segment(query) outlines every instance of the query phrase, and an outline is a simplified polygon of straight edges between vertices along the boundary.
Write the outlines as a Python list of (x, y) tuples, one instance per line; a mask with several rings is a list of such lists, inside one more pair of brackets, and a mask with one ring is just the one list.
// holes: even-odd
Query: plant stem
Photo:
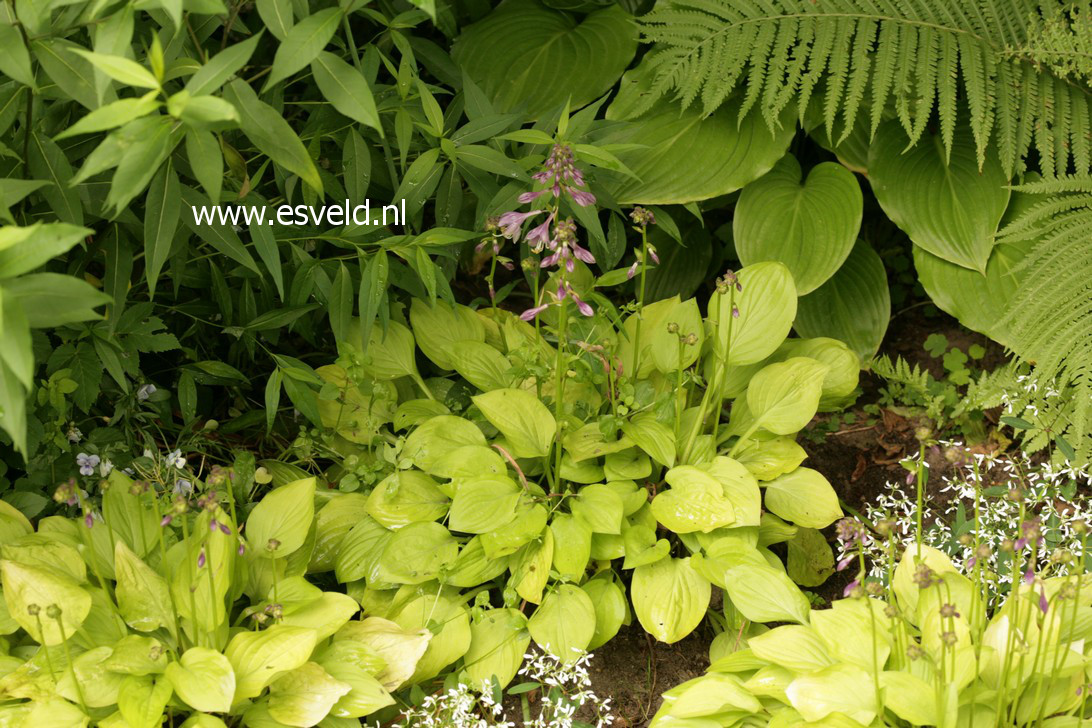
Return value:
[(559, 311), (557, 345), (557, 353), (555, 365), (555, 418), (557, 426), (555, 448), (555, 490), (561, 490), (561, 468), (563, 451), (562, 444), (562, 425), (564, 394), (564, 384), (567, 367), (566, 354), (566, 345), (568, 302), (568, 298), (564, 298), (559, 301)]
[(643, 311), (646, 293), (647, 262), (648, 254), (647, 228), (642, 226), (640, 230), (642, 238), (642, 246), (640, 272), (640, 278), (634, 338), (634, 344), (633, 371), (630, 376), (635, 380), (640, 370), (641, 348), (641, 330), (643, 319)]

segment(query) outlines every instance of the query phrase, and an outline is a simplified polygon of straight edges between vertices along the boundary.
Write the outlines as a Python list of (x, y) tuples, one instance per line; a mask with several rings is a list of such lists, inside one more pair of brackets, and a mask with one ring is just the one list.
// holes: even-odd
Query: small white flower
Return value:
[(157, 389), (155, 385), (150, 383), (146, 383), (139, 388), (137, 392), (137, 397), (138, 401), (147, 401), (151, 395), (155, 393)]

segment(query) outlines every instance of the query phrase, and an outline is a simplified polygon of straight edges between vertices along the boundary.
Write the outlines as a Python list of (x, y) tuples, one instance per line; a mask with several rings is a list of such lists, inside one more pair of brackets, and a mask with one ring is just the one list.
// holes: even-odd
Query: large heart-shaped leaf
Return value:
[(495, 103), (499, 112), (522, 110), (531, 118), (536, 118), (565, 104), (578, 108), (596, 99), (611, 88), (629, 64), (637, 49), (637, 31), (631, 16), (617, 5), (588, 14), (578, 21), (572, 15), (547, 8), (535, 0), (509, 0), (480, 21), (468, 27), (453, 44), (452, 54), (456, 61)]
[(646, 631), (662, 642), (671, 643), (677, 642), (695, 629), (704, 616), (711, 597), (711, 583), (692, 567), (690, 558), (679, 559), (665, 558), (653, 563), (641, 566), (634, 570), (631, 588), (634, 610), (640, 623)]
[(885, 268), (881, 259), (865, 241), (858, 241), (849, 257), (835, 275), (813, 292), (799, 299), (794, 328), (800, 336), (809, 338), (828, 337), (843, 341), (866, 362), (876, 353), (886, 332), (890, 316), (890, 296)]
[[(919, 280), (929, 296), (938, 307), (955, 317), (966, 327), (978, 331), (1007, 346), (1008, 330), (1001, 323), (1009, 303), (1021, 280), (1017, 268), (1025, 256), (1038, 241), (1035, 237), (1029, 237), (996, 244), (988, 260), (984, 274), (955, 265), (915, 246), (913, 257)], [(1012, 197), (1002, 225), (1019, 217), (1022, 213), (1043, 200), (1044, 196), (1015, 192)]]
[(897, 120), (880, 126), (869, 152), (869, 177), (876, 196), (885, 213), (921, 248), (952, 263), (984, 273), (994, 242), (994, 235), (1009, 201), (1008, 179), (995, 155), (988, 153), (980, 171), (973, 139), (968, 132), (955, 134), (949, 158), (939, 135), (926, 136), (907, 151), (908, 138)]
[[(793, 135), (794, 125), (786, 122), (773, 134), (759, 113), (751, 112), (740, 121), (736, 110), (725, 106), (711, 116), (704, 116), (697, 107), (681, 111), (676, 103), (661, 102), (645, 114), (605, 136), (602, 142), (642, 145), (637, 148), (619, 152), (617, 156), (636, 176), (617, 175), (605, 180), (605, 185), (618, 202), (624, 204), (681, 204), (712, 198), (738, 190), (769, 171), (784, 154)], [(608, 110), (608, 119), (617, 117)]]
[(853, 174), (840, 164), (825, 161), (813, 168), (801, 184), (801, 166), (792, 154), (787, 154), (766, 175), (746, 186), (741, 194), (734, 214), (733, 235), (737, 254), (744, 265), (762, 261), (780, 261), (789, 268), (800, 295), (808, 294), (820, 286), (834, 274), (850, 254), (860, 228), (863, 210), (863, 199), (859, 184)]

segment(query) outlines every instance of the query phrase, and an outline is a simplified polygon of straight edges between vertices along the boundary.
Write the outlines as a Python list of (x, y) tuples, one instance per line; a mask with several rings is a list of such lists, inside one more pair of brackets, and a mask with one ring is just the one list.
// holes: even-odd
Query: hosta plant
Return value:
[[(729, 612), (759, 621), (805, 619), (809, 603), (793, 584), (819, 585), (833, 569), (833, 555), (819, 531), (842, 515), (837, 497), (823, 475), (801, 465), (806, 455), (792, 438), (819, 410), (851, 399), (857, 381), (859, 360), (845, 345), (829, 339), (786, 339), (795, 308), (796, 290), (785, 266), (763, 262), (724, 276), (703, 317), (695, 300), (666, 299), (620, 317), (595, 290), (597, 282), (579, 261), (537, 287), (547, 293), (524, 318), (506, 310), (414, 301), (405, 317), (377, 324), (334, 364), (317, 370), (327, 383), (320, 400), (323, 420), (333, 434), (308, 443), (315, 454), (339, 461), (326, 475), (352, 491), (333, 496), (316, 515), (316, 539), (322, 553), (311, 560), (312, 571), (332, 570), (372, 615), (390, 616), (414, 589), (439, 596), (430, 620), (442, 626), (414, 677), (428, 678), (459, 659), (471, 685), (495, 676), (503, 686), (513, 678), (530, 641), (562, 657), (603, 644), (635, 615), (642, 627), (662, 642), (676, 642), (696, 628), (709, 610), (713, 586), (725, 590)], [(768, 546), (787, 541), (788, 570)], [(376, 483), (363, 485), (361, 471)]]
[[(892, 584), (889, 590), (876, 581), (852, 582), (845, 598), (834, 603), (832, 608), (809, 611), (800, 623), (735, 635), (734, 650), (720, 651), (707, 674), (667, 691), (652, 728), (672, 726), (837, 726), (927, 726), (997, 728), (1004, 726), (1081, 726), (1086, 704), (1090, 658), (1086, 645), (1092, 601), (1092, 584), (1085, 573), (1057, 577), (1053, 568), (1028, 568), (1041, 544), (1034, 529), (1022, 528), (1013, 558), (1024, 575), (1009, 591), (999, 609), (988, 609), (982, 568), (965, 577), (941, 551), (911, 543), (895, 566), (893, 545), (885, 562)], [(839, 529), (864, 539), (863, 525), (849, 522)]]
[(106, 726), (114, 728), (154, 728), (163, 724), (193, 726), (344, 726), (393, 702), (389, 692), (404, 683), (427, 656), (431, 635), (425, 628), (425, 608), (403, 615), (400, 622), (374, 617), (355, 619), (361, 605), (342, 592), (324, 591), (301, 578), (317, 548), (314, 510), (317, 497), (315, 479), (303, 479), (275, 489), (250, 509), (243, 529), (236, 520), (230, 474), (217, 471), (195, 490), (187, 480), (164, 488), (114, 470), (91, 494), (71, 482), (58, 489), (57, 500), (77, 511), (74, 517), (52, 516), (41, 520), (36, 530), (10, 505), (3, 509), (0, 556), (3, 597), (0, 630), (3, 634), (0, 721), (4, 725)]

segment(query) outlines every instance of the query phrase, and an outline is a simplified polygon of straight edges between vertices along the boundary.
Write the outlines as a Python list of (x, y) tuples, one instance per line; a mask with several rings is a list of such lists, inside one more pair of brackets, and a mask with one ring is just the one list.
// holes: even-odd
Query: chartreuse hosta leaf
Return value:
[[(533, 0), (514, 0), (503, 4), (480, 21), (466, 28), (456, 40), (451, 52), (456, 61), (493, 102), (498, 111), (521, 111), (533, 119), (568, 104), (571, 108), (578, 108), (594, 100), (609, 90), (629, 64), (637, 50), (637, 30), (631, 16), (618, 5), (591, 12), (581, 18), (552, 9)], [(504, 64), (497, 64), (498, 58), (506, 59)]]
[(314, 500), (316, 485), (316, 478), (307, 478), (290, 483), (273, 490), (262, 499), (248, 517), (245, 531), (252, 550), (261, 555), (275, 558), (288, 556), (303, 545), (314, 518)]
[(843, 515), (839, 505), (837, 495), (825, 477), (817, 471), (807, 468), (801, 467), (765, 483), (765, 505), (773, 513), (800, 526), (819, 529), (828, 526)]
[[(745, 267), (737, 272), (739, 286), (730, 286), (725, 292), (717, 291), (710, 300), (710, 318), (716, 322), (717, 337), (715, 343), (717, 356), (728, 365), (737, 366), (759, 363), (775, 351), (789, 333), (797, 311), (797, 290), (787, 266), (778, 262), (760, 262)], [(733, 308), (738, 312), (738, 316), (733, 316)]]
[(733, 238), (737, 253), (744, 265), (762, 261), (780, 261), (789, 268), (800, 295), (806, 295), (829, 279), (849, 256), (860, 228), (863, 211), (863, 197), (855, 175), (840, 164), (825, 162), (816, 165), (803, 180), (800, 164), (793, 155), (787, 154), (764, 176), (746, 186), (740, 196), (733, 218)]
[(747, 390), (746, 402), (754, 421), (751, 430), (764, 429), (777, 435), (791, 435), (803, 429), (816, 413), (822, 393), (823, 383), (829, 367), (817, 360), (806, 357), (792, 357), (788, 361), (767, 365), (752, 378)]
[(575, 661), (588, 647), (595, 633), (595, 608), (589, 595), (578, 587), (571, 584), (559, 584), (555, 590), (547, 594), (528, 622), (528, 629), (536, 644), (567, 662)]
[[(713, 198), (738, 190), (769, 171), (785, 152), (792, 137), (793, 123), (786, 124), (773, 134), (756, 112), (738, 120), (736, 111), (724, 109), (706, 117), (696, 106), (680, 111), (677, 104), (662, 102), (640, 117), (629, 119), (605, 137), (604, 142), (640, 145), (616, 155), (636, 176), (617, 175), (607, 181), (607, 188), (618, 201), (625, 204), (681, 204)], [(622, 119), (613, 106), (608, 111), (608, 118)]]
[(493, 390), (472, 398), (474, 403), (490, 423), (499, 430), (510, 448), (513, 456), (524, 458), (542, 457), (548, 454), (556, 432), (557, 424), (553, 415), (540, 399), (528, 391), (508, 388)]
[(763, 564), (741, 564), (727, 570), (724, 579), (727, 593), (736, 609), (747, 619), (760, 623), (793, 621), (803, 623), (808, 622), (809, 601), (783, 570)]
[(450, 370), (454, 367), (451, 355), (454, 344), (463, 341), (471, 341), (484, 342), (485, 336), (483, 324), (476, 313), (468, 307), (457, 304), (453, 306), (444, 301), (437, 301), (432, 305), (421, 299), (414, 298), (410, 308), (410, 320), (417, 345), (425, 355), (441, 369)]
[(896, 120), (881, 125), (869, 150), (869, 178), (877, 198), (884, 211), (910, 238), (915, 244), (930, 253), (959, 266), (984, 274), (994, 243), (994, 235), (1009, 202), (1008, 178), (991, 149), (980, 168), (971, 134), (960, 127), (948, 155), (939, 136), (929, 135), (907, 150), (908, 137)]
[(0, 563), (0, 575), (3, 581), (3, 594), (8, 612), (17, 623), (38, 642), (45, 645), (58, 645), (76, 634), (91, 610), (92, 602), (91, 595), (71, 578), (50, 569), (32, 566), (3, 559)]
[(486, 611), (471, 624), (471, 639), (468, 651), (464, 657), (464, 668), (472, 684), (482, 684), (495, 676), (502, 686), (507, 685), (516, 675), (530, 642), (527, 619), (523, 613), (515, 609), (492, 609)]
[(205, 712), (226, 712), (230, 710), (236, 687), (236, 676), (228, 659), (222, 653), (203, 647), (192, 647), (183, 654), (178, 662), (173, 662), (168, 665), (165, 673), (178, 697), (194, 709)]
[(679, 559), (668, 557), (634, 570), (631, 591), (634, 609), (639, 621), (646, 631), (662, 642), (673, 643), (680, 640), (696, 628), (704, 616), (711, 596), (711, 584), (692, 567), (690, 558)]
[(735, 522), (735, 510), (731, 501), (725, 496), (721, 483), (705, 472), (693, 466), (685, 465), (676, 467), (668, 471), (665, 479), (671, 487), (660, 492), (652, 501), (651, 508), (658, 522), (675, 533), (708, 532)]

